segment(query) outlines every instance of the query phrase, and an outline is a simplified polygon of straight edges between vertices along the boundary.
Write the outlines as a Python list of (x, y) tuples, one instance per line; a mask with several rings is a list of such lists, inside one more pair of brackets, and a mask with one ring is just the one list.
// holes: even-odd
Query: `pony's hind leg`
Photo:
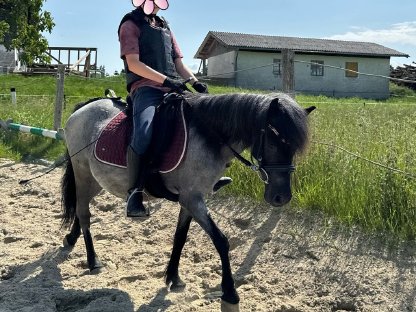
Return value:
[(76, 243), (81, 234), (81, 230), (79, 221), (78, 217), (75, 217), (70, 233), (66, 235), (63, 243), (65, 247), (73, 247)]
[(89, 204), (92, 198), (98, 194), (101, 188), (90, 172), (85, 168), (88, 168), (88, 164), (82, 164), (78, 161), (73, 164), (73, 158), (72, 160), (67, 152), (67, 164), (62, 181), (63, 224), (72, 224), (71, 232), (64, 238), (64, 246), (74, 246), (82, 231), (87, 251), (87, 258), (88, 266), (91, 272), (99, 269), (103, 266), (96, 254), (94, 249), (92, 236), (90, 230), (90, 217)]
[(74, 166), (74, 176), (76, 200), (75, 215), (74, 223), (69, 236), (70, 238), (74, 238), (79, 235), (79, 228), (82, 232), (87, 254), (87, 261), (90, 272), (94, 273), (99, 272), (103, 265), (96, 255), (93, 243), (93, 238), (90, 229), (90, 223), (91, 214), (89, 208), (90, 201), (99, 193), (102, 188), (101, 187), (92, 175), (90, 171), (85, 169), (89, 167), (87, 164), (77, 163), (77, 166)]
[[(94, 188), (94, 185), (84, 186), (84, 189), (81, 185), (79, 188), (77, 184), (77, 190), (83, 190), (83, 192), (77, 192), (78, 196), (77, 201), (76, 214), (79, 220), (79, 225), (82, 231), (83, 236), (85, 244), (87, 255), (87, 259), (88, 267), (91, 273), (99, 272), (103, 265), (96, 254), (93, 243), (93, 238), (90, 229), (90, 221), (91, 215), (89, 209), (89, 203), (92, 198), (99, 192), (99, 188)], [(86, 190), (90, 190), (87, 194)]]
[(179, 264), (182, 250), (185, 244), (192, 217), (184, 208), (181, 208), (178, 220), (175, 234), (173, 247), (170, 259), (165, 274), (166, 279), (166, 283), (168, 290), (173, 291), (179, 291), (183, 289), (186, 285), (179, 276)]

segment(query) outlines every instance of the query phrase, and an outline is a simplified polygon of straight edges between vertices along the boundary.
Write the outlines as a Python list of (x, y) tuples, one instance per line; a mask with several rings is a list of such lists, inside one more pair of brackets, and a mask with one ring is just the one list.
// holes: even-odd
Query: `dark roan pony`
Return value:
[[(175, 170), (160, 175), (164, 184), (169, 191), (177, 195), (180, 208), (171, 256), (166, 271), (166, 285), (171, 290), (181, 290), (185, 285), (179, 275), (180, 256), (186, 240), (191, 221), (195, 220), (211, 239), (219, 255), (222, 266), (222, 302), (224, 306), (238, 307), (239, 297), (235, 287), (229, 257), (229, 245), (228, 240), (213, 220), (205, 203), (204, 196), (212, 192), (214, 185), (223, 174), (228, 164), (245, 149), (249, 150), (257, 166), (251, 167), (259, 171), (265, 185), (264, 200), (273, 206), (281, 206), (291, 201), (291, 173), (294, 169), (293, 158), (306, 147), (308, 140), (308, 127), (307, 116), (315, 107), (301, 108), (290, 96), (279, 93), (266, 94), (227, 94), (223, 95), (191, 94), (182, 95), (190, 106), (188, 146), (183, 160)], [(112, 166), (96, 160), (91, 142), (95, 141), (106, 124), (125, 107), (110, 99), (98, 99), (77, 109), (68, 119), (65, 129), (66, 142), (69, 156), (66, 169), (62, 182), (62, 198), (64, 213), (63, 221), (65, 225), (72, 226), (64, 241), (65, 246), (74, 246), (82, 231), (87, 253), (87, 260), (90, 271), (97, 271), (103, 266), (94, 250), (93, 239), (90, 229), (90, 219), (89, 202), (103, 189), (118, 197), (126, 198), (128, 171), (124, 168)]]

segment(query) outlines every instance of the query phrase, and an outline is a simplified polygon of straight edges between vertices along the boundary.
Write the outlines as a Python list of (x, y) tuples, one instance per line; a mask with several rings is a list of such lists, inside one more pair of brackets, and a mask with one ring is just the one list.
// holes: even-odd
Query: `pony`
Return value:
[[(169, 192), (175, 195), (180, 207), (171, 255), (165, 273), (165, 281), (169, 290), (182, 290), (186, 286), (179, 274), (179, 264), (182, 250), (186, 240), (191, 221), (197, 222), (211, 239), (220, 257), (222, 268), (222, 303), (237, 307), (240, 299), (235, 287), (229, 256), (229, 242), (211, 217), (203, 197), (212, 192), (215, 184), (223, 174), (229, 164), (235, 157), (258, 172), (265, 185), (264, 200), (273, 206), (283, 206), (291, 200), (291, 174), (294, 170), (293, 160), (295, 156), (306, 148), (308, 141), (308, 115), (315, 107), (303, 108), (291, 97), (282, 93), (259, 94), (239, 93), (218, 95), (185, 93), (179, 96), (190, 109), (187, 115), (188, 127), (188, 145), (182, 161), (174, 170), (160, 174), (161, 181)], [(126, 198), (128, 172), (126, 168), (117, 167), (98, 161), (94, 154), (94, 144), (102, 130), (112, 118), (126, 108), (117, 101), (103, 98), (93, 100), (86, 104), (79, 105), (67, 121), (65, 128), (65, 135), (68, 159), (62, 182), (63, 224), (71, 228), (64, 240), (64, 245), (73, 247), (82, 233), (85, 242), (88, 266), (91, 272), (99, 271), (103, 266), (95, 252), (90, 227), (90, 219), (89, 202), (103, 189), (118, 197)], [(248, 149), (251, 153), (251, 162), (239, 154)]]

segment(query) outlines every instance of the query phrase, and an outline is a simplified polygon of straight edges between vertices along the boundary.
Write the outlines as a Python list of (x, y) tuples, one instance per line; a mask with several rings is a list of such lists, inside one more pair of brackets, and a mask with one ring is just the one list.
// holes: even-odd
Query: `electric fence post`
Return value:
[(65, 65), (61, 64), (58, 65), (57, 76), (57, 84), (55, 102), (54, 123), (54, 130), (59, 130), (57, 129), (61, 128), (62, 123), (62, 119), (64, 100), (64, 91), (65, 69)]

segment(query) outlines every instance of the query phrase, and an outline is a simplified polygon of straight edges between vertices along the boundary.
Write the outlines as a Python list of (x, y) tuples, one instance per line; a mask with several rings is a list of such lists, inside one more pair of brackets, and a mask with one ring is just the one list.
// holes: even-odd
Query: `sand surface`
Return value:
[[(31, 177), (47, 170), (44, 166), (0, 160), (0, 311), (40, 312), (151, 311), (221, 311), (220, 288), (221, 270), (219, 258), (211, 242), (198, 225), (192, 223), (188, 239), (181, 260), (180, 273), (187, 286), (182, 293), (168, 293), (164, 283), (164, 271), (169, 258), (179, 207), (162, 199), (152, 203), (152, 218), (144, 221), (134, 221), (123, 216), (124, 201), (103, 192), (91, 204), (92, 228), (97, 253), (106, 266), (106, 271), (92, 276), (87, 269), (84, 244), (82, 237), (71, 251), (62, 247), (63, 236), (69, 231), (60, 228), (61, 209), (60, 190), (61, 168), (25, 186), (18, 185), (19, 179)], [(397, 243), (382, 235), (368, 235), (356, 229), (347, 229), (326, 220), (319, 214), (307, 212), (297, 212), (289, 206), (277, 209), (264, 204), (237, 201), (218, 194), (207, 199), (214, 219), (229, 239), (231, 245), (230, 258), (240, 297), (240, 311), (416, 311), (416, 246), (412, 242)]]

